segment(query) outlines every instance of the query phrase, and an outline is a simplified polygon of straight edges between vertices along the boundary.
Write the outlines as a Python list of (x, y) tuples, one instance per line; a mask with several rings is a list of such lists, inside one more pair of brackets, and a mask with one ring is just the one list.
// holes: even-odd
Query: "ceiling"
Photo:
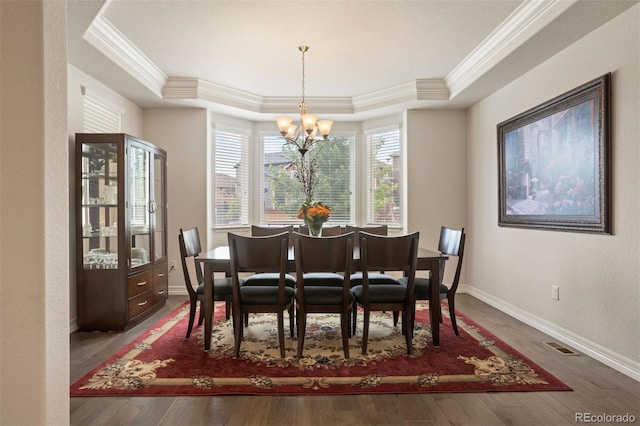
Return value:
[(302, 63), (298, 45), (311, 46), (305, 57), (305, 93), (309, 111), (335, 120), (356, 121), (399, 112), (409, 108), (456, 108), (469, 106), (516, 78), (638, 2), (634, 0), (463, 0), (365, 1), (313, 0), (285, 1), (150, 0), (140, 1), (68, 0), (68, 57), (70, 63), (142, 107), (197, 106), (251, 120), (270, 120), (280, 113), (296, 113), (302, 93)]

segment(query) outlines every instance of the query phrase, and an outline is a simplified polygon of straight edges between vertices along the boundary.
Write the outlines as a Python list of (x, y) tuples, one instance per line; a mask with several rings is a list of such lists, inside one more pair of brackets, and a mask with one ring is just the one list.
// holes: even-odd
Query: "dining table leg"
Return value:
[(431, 261), (430, 273), (431, 277), (430, 295), (429, 302), (430, 319), (432, 335), (432, 341), (434, 346), (439, 346), (440, 318), (440, 304), (439, 285), (434, 283), (440, 283), (441, 279), (440, 274), (440, 262), (444, 261), (440, 259), (436, 259)]
[(211, 336), (213, 316), (212, 314), (213, 310), (213, 268), (211, 264), (207, 262), (204, 262), (204, 299), (203, 303), (204, 309), (204, 348), (206, 351), (210, 350), (211, 344)]

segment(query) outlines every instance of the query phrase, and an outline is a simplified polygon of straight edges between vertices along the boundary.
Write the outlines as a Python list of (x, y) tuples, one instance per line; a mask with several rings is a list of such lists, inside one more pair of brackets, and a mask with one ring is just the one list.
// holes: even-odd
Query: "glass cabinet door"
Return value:
[(129, 215), (131, 240), (130, 249), (130, 257), (131, 267), (133, 268), (150, 263), (151, 219), (151, 196), (150, 192), (151, 184), (151, 174), (150, 153), (142, 147), (132, 144), (129, 149), (130, 162), (129, 175)]
[(82, 143), (80, 211), (83, 253), (83, 269), (116, 269), (118, 265), (118, 206), (119, 202), (118, 193), (118, 154), (117, 143)]
[(166, 181), (164, 176), (166, 169), (165, 158), (156, 153), (154, 156), (154, 198), (152, 202), (154, 218), (154, 260), (158, 260), (167, 256), (166, 247), (165, 223), (166, 219), (165, 214), (166, 210), (165, 189), (164, 184)]

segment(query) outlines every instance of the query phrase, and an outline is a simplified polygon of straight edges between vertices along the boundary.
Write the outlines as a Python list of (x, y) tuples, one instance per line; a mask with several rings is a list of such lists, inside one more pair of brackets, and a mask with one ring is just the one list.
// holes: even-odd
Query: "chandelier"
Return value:
[(317, 137), (319, 132), (323, 140), (327, 140), (334, 121), (326, 120), (317, 120), (317, 115), (307, 113), (307, 106), (305, 102), (305, 53), (309, 50), (309, 46), (302, 45), (297, 48), (302, 54), (302, 100), (299, 104), (300, 114), (300, 125), (291, 124), (293, 120), (289, 117), (278, 117), (276, 121), (280, 132), (287, 144), (295, 144), (302, 157), (311, 148), (313, 144), (319, 140)]

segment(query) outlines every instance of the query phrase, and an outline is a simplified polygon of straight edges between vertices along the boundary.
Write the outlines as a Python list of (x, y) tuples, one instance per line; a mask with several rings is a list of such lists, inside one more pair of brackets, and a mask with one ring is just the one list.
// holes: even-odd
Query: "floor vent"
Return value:
[(543, 342), (547, 345), (553, 349), (559, 352), (563, 355), (579, 355), (579, 354), (566, 347), (559, 343), (555, 342)]

